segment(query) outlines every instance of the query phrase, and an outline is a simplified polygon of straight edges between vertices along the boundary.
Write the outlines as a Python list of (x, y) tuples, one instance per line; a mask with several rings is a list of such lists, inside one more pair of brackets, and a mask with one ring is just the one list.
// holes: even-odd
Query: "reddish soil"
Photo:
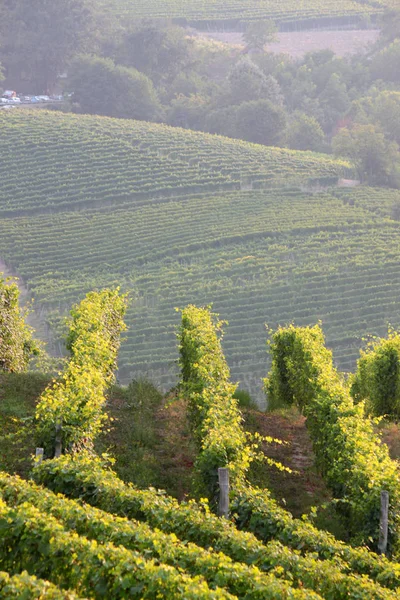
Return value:
[(305, 424), (305, 418), (295, 412), (282, 416), (276, 413), (271, 414), (254, 411), (245, 411), (247, 429), (260, 432), (260, 434), (282, 440), (287, 443), (266, 445), (264, 449), (267, 456), (279, 462), (293, 470), (292, 474), (280, 471), (274, 467), (266, 465), (255, 475), (256, 479), (261, 478), (260, 483), (269, 488), (277, 500), (292, 512), (296, 517), (309, 511), (311, 506), (318, 505), (328, 500), (330, 495), (322, 479), (318, 474), (314, 466), (314, 456), (311, 442)]

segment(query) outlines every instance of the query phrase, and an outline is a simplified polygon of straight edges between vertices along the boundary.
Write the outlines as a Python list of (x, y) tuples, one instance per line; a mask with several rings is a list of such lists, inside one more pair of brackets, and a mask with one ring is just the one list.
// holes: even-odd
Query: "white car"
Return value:
[(14, 97), (10, 99), (9, 102), (13, 104), (19, 104), (21, 103), (21, 99), (18, 97)]

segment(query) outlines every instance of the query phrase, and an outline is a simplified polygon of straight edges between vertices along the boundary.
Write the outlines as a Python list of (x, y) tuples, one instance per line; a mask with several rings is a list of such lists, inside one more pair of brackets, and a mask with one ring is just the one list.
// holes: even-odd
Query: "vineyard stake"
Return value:
[(229, 468), (218, 468), (218, 478), (220, 490), (219, 508), (218, 511), (219, 516), (227, 518), (229, 517)]
[(44, 449), (42, 448), (37, 447), (36, 449), (35, 456), (35, 463), (37, 466), (41, 464), (43, 459)]
[(55, 447), (55, 458), (57, 458), (61, 456), (62, 450), (62, 435), (61, 430), (62, 432), (62, 427), (60, 423), (57, 423), (56, 426)]
[(389, 499), (389, 493), (386, 491), (381, 491), (381, 504), (380, 525), (378, 549), (381, 554), (386, 554), (388, 539), (388, 521)]

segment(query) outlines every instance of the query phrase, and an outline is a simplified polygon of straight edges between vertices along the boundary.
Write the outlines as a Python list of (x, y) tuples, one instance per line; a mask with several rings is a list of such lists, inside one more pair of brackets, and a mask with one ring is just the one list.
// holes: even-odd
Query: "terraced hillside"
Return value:
[(173, 309), (190, 303), (203, 304), (214, 303), (214, 309), (230, 322), (223, 344), (234, 377), (256, 391), (267, 371), (265, 321), (271, 326), (293, 320), (301, 325), (321, 320), (339, 367), (350, 370), (358, 355), (361, 337), (367, 333), (384, 333), (387, 321), (396, 326), (400, 320), (398, 297), (400, 282), (398, 220), (400, 192), (364, 188), (311, 191), (307, 178), (332, 184), (338, 173), (348, 171), (347, 165), (322, 156), (257, 146), (218, 137), (154, 125), (102, 118), (51, 113), (18, 111), (1, 116), (0, 257), (21, 276), (36, 299), (37, 314), (53, 322), (89, 289), (118, 283), (132, 294), (128, 318), (129, 329), (120, 354), (120, 377), (123, 382), (146, 372), (155, 382), (170, 385), (175, 382), (176, 341), (174, 333), (179, 317)]
[(104, 12), (109, 12), (120, 17), (143, 18), (147, 17), (156, 18), (173, 18), (185, 21), (195, 26), (205, 26), (209, 24), (234, 27), (241, 23), (262, 19), (272, 19), (280, 23), (316, 20), (320, 22), (338, 19), (342, 19), (378, 15), (386, 8), (396, 8), (396, 0), (304, 0), (300, 2), (296, 0), (228, 0), (202, 0), (198, 2), (191, 0), (152, 0), (148, 3), (144, 0), (97, 0), (98, 7)]

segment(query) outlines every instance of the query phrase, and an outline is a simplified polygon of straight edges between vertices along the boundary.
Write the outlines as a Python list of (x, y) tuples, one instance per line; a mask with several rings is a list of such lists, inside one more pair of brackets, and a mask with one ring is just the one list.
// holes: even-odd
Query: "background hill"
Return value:
[(128, 320), (129, 329), (120, 354), (120, 381), (146, 374), (165, 387), (175, 384), (176, 343), (174, 334), (178, 316), (173, 309), (191, 303), (210, 304), (230, 323), (223, 342), (233, 377), (262, 398), (259, 379), (268, 372), (265, 323), (273, 327), (292, 320), (301, 325), (321, 321), (338, 364), (344, 371), (354, 367), (363, 335), (385, 333), (387, 323), (399, 325), (400, 312), (397, 301), (400, 276), (398, 227), (400, 193), (392, 190), (365, 188), (324, 190), (318, 182), (331, 186), (340, 174), (349, 173), (348, 165), (325, 156), (252, 145), (215, 136), (137, 122), (53, 113), (19, 111), (1, 116), (2, 142), (0, 220), (0, 257), (21, 278), (35, 299), (36, 318), (47, 323), (47, 337), (53, 338), (60, 316), (89, 289), (118, 283), (132, 294)]
[(317, 0), (310, 0), (300, 3), (293, 0), (248, 0), (244, 2), (237, 0), (232, 0), (228, 3), (222, 0), (213, 1), (205, 0), (198, 2), (191, 0), (173, 0), (145, 2), (144, 0), (97, 0), (98, 7), (106, 14), (110, 12), (113, 16), (143, 18), (171, 18), (184, 20), (195, 26), (203, 26), (211, 23), (230, 26), (237, 24), (241, 21), (250, 21), (272, 19), (280, 23), (329, 19), (348, 17), (350, 22), (352, 17), (365, 17), (381, 14), (386, 8), (395, 8), (394, 0), (337, 0), (326, 0), (322, 3)]

